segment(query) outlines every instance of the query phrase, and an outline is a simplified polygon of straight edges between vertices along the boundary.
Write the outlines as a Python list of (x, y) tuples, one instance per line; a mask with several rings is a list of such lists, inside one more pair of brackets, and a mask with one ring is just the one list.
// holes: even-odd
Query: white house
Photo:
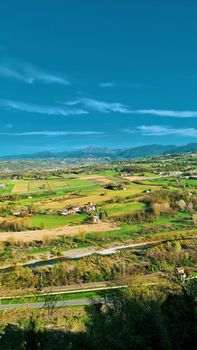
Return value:
[(58, 214), (64, 216), (70, 215), (69, 214), (69, 213), (67, 209), (63, 210), (58, 211)]
[(96, 206), (91, 203), (89, 203), (89, 204), (85, 206), (85, 212), (87, 213), (91, 213), (92, 211), (96, 211)]
[(99, 223), (100, 221), (100, 220), (99, 216), (93, 216), (93, 222), (95, 223)]
[(7, 185), (5, 184), (0, 184), (0, 188), (5, 189)]

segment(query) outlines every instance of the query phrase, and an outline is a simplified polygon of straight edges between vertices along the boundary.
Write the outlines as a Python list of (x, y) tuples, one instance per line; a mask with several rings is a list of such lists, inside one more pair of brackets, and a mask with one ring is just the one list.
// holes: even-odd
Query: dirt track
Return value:
[(50, 229), (38, 230), (31, 231), (11, 232), (0, 232), (0, 241), (6, 241), (10, 240), (27, 242), (36, 241), (41, 241), (47, 237), (47, 238), (51, 238), (63, 235), (69, 236), (73, 236), (81, 233), (82, 232), (88, 233), (97, 232), (101, 232), (120, 229), (117, 226), (110, 223), (106, 223), (100, 222), (102, 223), (94, 224), (88, 224), (73, 226), (66, 226), (59, 228)]

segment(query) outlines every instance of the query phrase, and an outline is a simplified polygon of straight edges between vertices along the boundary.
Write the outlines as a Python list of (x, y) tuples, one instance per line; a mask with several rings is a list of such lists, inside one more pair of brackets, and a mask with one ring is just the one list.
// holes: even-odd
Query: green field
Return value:
[(45, 214), (47, 215), (36, 215), (31, 218), (31, 224), (33, 227), (40, 228), (44, 228), (48, 229), (52, 228), (61, 227), (67, 225), (72, 225), (82, 224), (85, 220), (87, 216), (84, 214), (78, 214), (69, 216), (51, 215)]
[(74, 179), (59, 179), (55, 178), (57, 179), (39, 180), (34, 179), (30, 180), (25, 179), (21, 180), (16, 180), (11, 184), (13, 187), (13, 192), (15, 193), (28, 192), (32, 192), (42, 190), (54, 190), (60, 188), (66, 188), (64, 189), (70, 188), (90, 186), (95, 185), (95, 184), (96, 183), (91, 180), (87, 180), (78, 178)]
[(188, 179), (178, 178), (178, 179), (174, 177), (169, 177), (167, 178), (160, 178), (152, 180), (151, 181), (151, 177), (150, 180), (143, 181), (144, 184), (149, 185), (154, 185), (152, 184), (163, 186), (168, 186), (180, 188), (185, 186), (190, 188), (194, 188), (194, 190), (197, 186), (197, 180), (193, 179)]
[(0, 183), (4, 183), (6, 184), (6, 188), (0, 188), (0, 195), (3, 195), (11, 193), (14, 187), (14, 185), (8, 182), (6, 182), (2, 180), (1, 182), (0, 180)]
[(108, 295), (107, 291), (93, 292), (95, 291), (84, 291), (86, 292), (72, 293), (73, 292), (57, 295), (49, 295), (44, 296), (40, 295), (32, 297), (16, 298), (13, 297), (11, 301), (9, 300), (11, 299), (0, 299), (0, 305), (18, 304), (35, 303), (43, 302), (46, 303), (51, 303), (55, 305), (56, 301), (63, 301), (76, 300), (85, 299), (102, 298)]
[(115, 216), (116, 215), (126, 214), (133, 211), (137, 211), (141, 209), (145, 206), (144, 203), (136, 202), (125, 202), (121, 203), (117, 203), (107, 204), (103, 206), (102, 205), (102, 209), (106, 211), (108, 216), (111, 217)]

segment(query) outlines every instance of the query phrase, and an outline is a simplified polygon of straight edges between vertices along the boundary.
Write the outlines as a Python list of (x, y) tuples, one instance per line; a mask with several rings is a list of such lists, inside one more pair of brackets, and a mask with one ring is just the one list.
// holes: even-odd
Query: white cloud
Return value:
[(99, 87), (104, 88), (112, 88), (114, 87), (134, 89), (147, 88), (151, 88), (154, 86), (147, 84), (131, 82), (120, 82), (116, 83), (114, 82), (110, 82), (106, 81), (108, 82), (103, 82), (99, 83)]
[(149, 126), (143, 125), (137, 128), (143, 135), (148, 136), (160, 136), (173, 135), (186, 136), (193, 137), (197, 137), (197, 129), (193, 128), (174, 128), (166, 126), (154, 125)]
[(52, 84), (69, 85), (70, 83), (69, 79), (64, 75), (62, 74), (57, 74), (48, 72), (40, 68), (25, 62), (16, 59), (7, 58), (0, 61), (0, 76), (11, 79), (22, 81), (28, 84), (32, 84), (35, 82), (41, 82), (47, 84)]
[(117, 85), (113, 82), (101, 82), (99, 85), (99, 87), (104, 88), (109, 88), (114, 87)]
[(71, 106), (79, 105), (83, 107), (84, 108), (88, 108), (86, 109), (102, 113), (118, 112), (119, 113), (128, 114), (131, 112), (127, 106), (121, 103), (115, 102), (107, 102), (93, 99), (89, 98), (81, 98), (70, 102), (66, 102), (65, 104)]
[(184, 118), (197, 117), (197, 111), (182, 111), (166, 110), (148, 109), (140, 109), (138, 110), (132, 110), (131, 113), (134, 114), (143, 114), (160, 116), (173, 117)]
[(82, 98), (77, 99), (69, 102), (65, 102), (64, 104), (70, 106), (72, 106), (79, 105), (88, 110), (90, 110), (102, 113), (108, 113), (112, 112), (119, 113), (135, 115), (153, 115), (166, 117), (187, 118), (197, 117), (197, 111), (176, 111), (170, 110), (148, 109), (140, 109), (134, 110), (132, 109), (128, 106), (124, 104), (117, 102), (109, 102), (98, 100), (95, 99), (82, 97)]
[(89, 114), (87, 113), (89, 112), (79, 108), (68, 108), (56, 106), (41, 105), (37, 105), (23, 102), (15, 101), (10, 100), (0, 99), (0, 106), (6, 109), (16, 110), (24, 112), (51, 115), (67, 116), (72, 115), (78, 115)]
[(10, 124), (6, 124), (5, 127), (6, 129), (10, 129), (13, 128), (13, 124), (9, 123)]
[(78, 135), (82, 136), (95, 135), (99, 135), (103, 134), (103, 132), (91, 131), (32, 131), (30, 132), (15, 132), (11, 133), (5, 132), (6, 133), (0, 132), (1, 137), (2, 136), (45, 136), (52, 137), (63, 136), (67, 136), (72, 135), (70, 136)]

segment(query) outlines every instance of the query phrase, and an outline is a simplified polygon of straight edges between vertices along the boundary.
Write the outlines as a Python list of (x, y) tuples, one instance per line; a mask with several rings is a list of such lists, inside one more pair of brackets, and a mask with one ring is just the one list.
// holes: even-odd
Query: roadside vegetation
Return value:
[(24, 318), (24, 308), (13, 311), (0, 313), (1, 335), (1, 350), (16, 349), (25, 349), (43, 350), (62, 349), (68, 350), (83, 349), (96, 350), (101, 348), (108, 349), (118, 349), (122, 350), (131, 349), (140, 350), (144, 349), (159, 350), (183, 350), (187, 348), (192, 350), (196, 349), (197, 340), (196, 335), (196, 283), (194, 279), (183, 283), (177, 278), (170, 282), (161, 282), (154, 286), (143, 285), (139, 277), (126, 289), (108, 293), (106, 302), (99, 302), (102, 295), (96, 295), (89, 306), (66, 309), (55, 307), (56, 299), (48, 299), (42, 310), (26, 310)]

